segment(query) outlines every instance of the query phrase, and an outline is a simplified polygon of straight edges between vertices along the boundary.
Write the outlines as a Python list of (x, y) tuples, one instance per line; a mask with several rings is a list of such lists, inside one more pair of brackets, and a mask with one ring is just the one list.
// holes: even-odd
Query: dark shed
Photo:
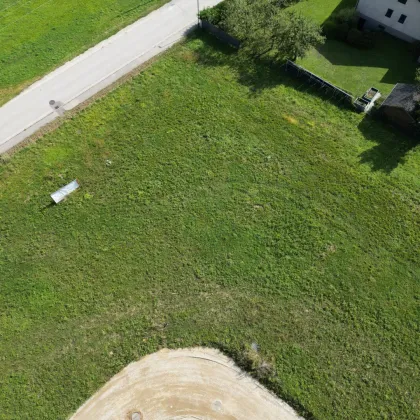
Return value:
[(412, 129), (416, 123), (415, 112), (420, 107), (420, 86), (410, 84), (398, 83), (383, 103), (381, 107), (384, 116), (392, 122), (405, 129)]

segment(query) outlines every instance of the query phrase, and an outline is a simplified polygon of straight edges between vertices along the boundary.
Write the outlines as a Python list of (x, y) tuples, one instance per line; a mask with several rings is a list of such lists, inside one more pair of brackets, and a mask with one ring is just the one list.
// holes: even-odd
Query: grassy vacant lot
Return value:
[[(206, 38), (196, 38), (173, 49), (140, 75), (33, 145), (22, 150), (0, 167), (0, 332), (0, 418), (65, 418), (117, 371), (130, 362), (163, 346), (175, 347), (199, 345), (217, 346), (238, 357), (245, 346), (258, 342), (262, 356), (274, 366), (275, 372), (264, 379), (275, 392), (297, 405), (309, 419), (416, 419), (419, 408), (418, 310), (420, 267), (418, 241), (420, 222), (420, 148), (380, 124), (333, 105), (296, 87), (276, 69), (241, 62), (235, 53)], [(77, 176), (82, 188), (59, 206), (51, 206), (48, 194)]]
[(1, 0), (0, 6), (0, 106), (9, 99), (21, 91), (25, 86), (54, 68), (111, 35), (121, 28), (165, 3), (166, 0), (15, 0)]
[[(375, 49), (367, 50), (358, 49), (344, 43), (328, 39), (324, 45), (311, 51), (308, 56), (297, 62), (302, 66), (356, 95), (360, 95), (372, 86), (377, 87), (384, 94), (389, 94), (396, 83), (401, 82), (412, 83), (414, 78), (416, 64), (410, 49), (410, 44), (388, 35), (378, 37)], [(337, 10), (348, 7), (355, 7), (356, 0), (304, 0), (292, 7), (322, 24)]]

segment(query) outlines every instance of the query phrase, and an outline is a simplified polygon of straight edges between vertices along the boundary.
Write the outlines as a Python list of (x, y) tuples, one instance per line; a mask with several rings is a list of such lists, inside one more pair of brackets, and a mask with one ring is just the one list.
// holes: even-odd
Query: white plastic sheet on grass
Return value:
[(55, 203), (59, 203), (61, 201), (68, 195), (72, 192), (79, 188), (79, 185), (76, 179), (65, 186), (61, 188), (55, 192), (51, 194), (51, 197)]

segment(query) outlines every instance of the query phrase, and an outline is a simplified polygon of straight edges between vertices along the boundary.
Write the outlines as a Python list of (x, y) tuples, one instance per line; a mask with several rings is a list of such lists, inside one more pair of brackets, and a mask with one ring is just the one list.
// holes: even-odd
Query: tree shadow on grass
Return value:
[[(190, 37), (202, 39), (203, 44), (195, 49), (197, 63), (210, 67), (227, 66), (233, 69), (237, 74), (237, 79), (240, 84), (248, 87), (251, 96), (260, 95), (264, 90), (273, 88), (279, 85), (283, 85), (308, 94), (314, 95), (323, 100), (329, 100), (332, 94), (328, 95), (316, 88), (312, 87), (304, 80), (290, 76), (280, 64), (274, 63), (268, 59), (253, 60), (232, 47), (223, 43), (214, 37), (204, 32), (190, 34)], [(381, 170), (389, 174), (399, 165), (404, 163), (407, 153), (419, 144), (419, 141), (410, 137), (399, 130), (383, 121), (377, 120), (367, 116), (362, 121), (358, 127), (367, 140), (373, 141), (378, 144), (360, 155), (360, 162), (367, 164), (375, 171)], [(335, 106), (347, 109), (347, 105), (342, 102), (334, 101)]]
[(373, 141), (377, 143), (373, 148), (365, 151), (359, 155), (361, 163), (367, 164), (371, 167), (373, 171), (382, 171), (389, 174), (400, 165), (405, 164), (407, 153), (414, 148), (419, 146), (419, 140), (409, 136), (385, 122), (375, 120), (367, 115), (361, 122), (358, 127), (367, 140)]
[(190, 37), (202, 39), (203, 43), (200, 47), (195, 49), (198, 62), (202, 65), (213, 67), (228, 66), (234, 70), (238, 77), (238, 82), (250, 88), (250, 94), (260, 94), (263, 90), (272, 88), (282, 83), (281, 66), (274, 63), (266, 58), (253, 59), (237, 49), (224, 43), (213, 36), (203, 31), (190, 34)]
[(315, 86), (311, 86), (304, 78), (294, 77), (286, 71), (285, 63), (274, 62), (270, 57), (251, 58), (243, 52), (223, 43), (213, 36), (203, 31), (189, 35), (192, 37), (201, 39), (204, 43), (199, 47), (195, 49), (197, 62), (203, 65), (212, 67), (223, 66), (227, 66), (234, 70), (237, 75), (237, 81), (241, 84), (249, 88), (249, 96), (255, 96), (260, 95), (264, 90), (271, 89), (281, 85), (316, 96), (323, 100), (330, 100), (339, 107), (347, 107), (343, 102), (333, 99), (332, 93), (322, 90)]

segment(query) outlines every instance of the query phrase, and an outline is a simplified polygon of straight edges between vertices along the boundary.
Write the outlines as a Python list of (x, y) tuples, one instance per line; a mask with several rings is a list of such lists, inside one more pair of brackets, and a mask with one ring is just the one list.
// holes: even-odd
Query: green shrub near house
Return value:
[(350, 7), (341, 9), (331, 15), (329, 19), (323, 24), (323, 32), (328, 39), (346, 42), (350, 45), (357, 48), (365, 49), (374, 48), (374, 34), (369, 31), (360, 31), (357, 27), (357, 20), (358, 20), (356, 11), (354, 7)]

